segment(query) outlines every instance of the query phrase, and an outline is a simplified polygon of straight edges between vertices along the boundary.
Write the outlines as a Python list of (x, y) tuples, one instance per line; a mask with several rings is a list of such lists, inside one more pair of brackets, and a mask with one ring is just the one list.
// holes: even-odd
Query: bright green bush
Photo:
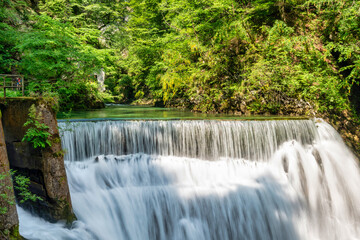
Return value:
[(34, 104), (30, 107), (29, 111), (28, 118), (24, 125), (24, 127), (28, 127), (28, 128), (22, 140), (22, 141), (26, 141), (32, 143), (34, 148), (46, 148), (47, 146), (51, 146), (51, 142), (50, 142), (49, 138), (51, 135), (48, 131), (49, 127), (46, 124), (42, 123), (41, 124), (42, 118), (41, 112), (39, 113), (36, 112), (36, 108)]

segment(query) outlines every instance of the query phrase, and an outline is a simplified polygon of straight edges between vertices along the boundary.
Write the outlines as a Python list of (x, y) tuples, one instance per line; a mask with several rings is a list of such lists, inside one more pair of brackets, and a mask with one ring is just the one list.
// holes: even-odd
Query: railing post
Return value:
[(6, 85), (5, 87), (6, 81), (6, 77), (4, 76), (3, 78), (3, 82), (4, 86), (3, 84), (4, 94), (4, 98), (6, 98)]
[[(25, 90), (24, 77), (23, 75), (11, 74), (0, 74), (0, 81), (1, 83), (1, 78), (3, 79), (3, 83), (2, 87), (0, 84), (0, 89), (3, 88), (4, 92), (4, 98), (6, 98), (6, 88), (15, 89), (16, 93), (17, 96), (18, 94), (18, 90), (19, 92), (21, 87), (22, 95), (23, 96), (25, 96)], [(8, 76), (11, 80), (8, 86), (6, 84), (6, 79)], [(14, 85), (14, 78), (16, 82)]]
[(22, 96), (24, 96), (24, 78), (25, 77), (21, 76), (22, 90)]

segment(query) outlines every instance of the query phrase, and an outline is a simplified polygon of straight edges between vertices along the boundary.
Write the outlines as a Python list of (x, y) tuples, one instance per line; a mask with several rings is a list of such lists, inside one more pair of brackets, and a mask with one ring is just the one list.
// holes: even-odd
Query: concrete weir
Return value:
[[(34, 202), (28, 201), (20, 205), (26, 209), (30, 210), (50, 221), (66, 220), (69, 223), (76, 218), (72, 210), (70, 195), (67, 180), (58, 128), (57, 127), (56, 112), (53, 108), (53, 101), (43, 98), (7, 98), (0, 100), (0, 109), (2, 114), (0, 125), (0, 174), (6, 176), (2, 181), (0, 186), (1, 194), (5, 193), (10, 198), (14, 197), (12, 183), (10, 180), (9, 167), (20, 174), (30, 178), (30, 182), (29, 190), (41, 197), (44, 201), (38, 201)], [(32, 105), (35, 105), (37, 113), (41, 113), (41, 122), (45, 124), (49, 127), (48, 131), (51, 135), (49, 139), (52, 145), (45, 148), (34, 148), (32, 143), (22, 141), (27, 129), (24, 125), (28, 118), (29, 110)], [(0, 206), (8, 208), (5, 214), (0, 214), (0, 232), (6, 235), (12, 235), (14, 237), (18, 228), (18, 220), (16, 211), (16, 207), (4, 198), (0, 198)]]

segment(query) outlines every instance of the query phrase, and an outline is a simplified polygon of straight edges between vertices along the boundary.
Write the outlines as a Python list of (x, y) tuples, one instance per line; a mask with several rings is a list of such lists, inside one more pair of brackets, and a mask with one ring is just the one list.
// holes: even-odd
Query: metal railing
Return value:
[(22, 96), (24, 96), (24, 79), (23, 75), (11, 74), (0, 74), (0, 80), (2, 77), (3, 81), (0, 81), (0, 89), (3, 88), (4, 94), (4, 98), (6, 98), (6, 89), (15, 89), (20, 91), (21, 89), (22, 93)]

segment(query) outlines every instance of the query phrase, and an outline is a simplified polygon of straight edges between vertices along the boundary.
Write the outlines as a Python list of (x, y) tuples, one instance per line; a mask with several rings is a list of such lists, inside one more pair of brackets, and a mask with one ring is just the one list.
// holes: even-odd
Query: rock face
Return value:
[(352, 149), (355, 156), (360, 160), (360, 135), (359, 120), (356, 120), (352, 114), (353, 113), (347, 112), (349, 111), (344, 111), (340, 113), (342, 114), (336, 114), (338, 115), (333, 114), (329, 116), (324, 114), (319, 116), (332, 125), (339, 133), (342, 137), (344, 141), (350, 149)]
[[(41, 197), (44, 201), (37, 201), (35, 204), (29, 201), (22, 206), (30, 209), (49, 221), (66, 220), (70, 222), (75, 218), (72, 210), (70, 196), (64, 164), (63, 156), (55, 112), (52, 108), (52, 104), (45, 99), (33, 98), (20, 98), (8, 99), (7, 97), (6, 102), (0, 103), (0, 107), (2, 112), (2, 120), (4, 129), (6, 145), (10, 167), (23, 175), (29, 177), (31, 182), (29, 190)], [(49, 128), (51, 147), (41, 148), (34, 148), (31, 143), (21, 141), (27, 130), (23, 125), (27, 121), (28, 117), (29, 109), (34, 103), (37, 113), (41, 113), (42, 117), (41, 122), (46, 124)]]
[(16, 239), (19, 234), (18, 230), (19, 224), (18, 217), (14, 200), (13, 184), (11, 179), (10, 170), (6, 148), (5, 142), (4, 133), (1, 121), (0, 122), (0, 176), (1, 174), (0, 183), (0, 194), (5, 194), (6, 197), (0, 197), (0, 208), (5, 209), (6, 213), (0, 215), (0, 239)]

